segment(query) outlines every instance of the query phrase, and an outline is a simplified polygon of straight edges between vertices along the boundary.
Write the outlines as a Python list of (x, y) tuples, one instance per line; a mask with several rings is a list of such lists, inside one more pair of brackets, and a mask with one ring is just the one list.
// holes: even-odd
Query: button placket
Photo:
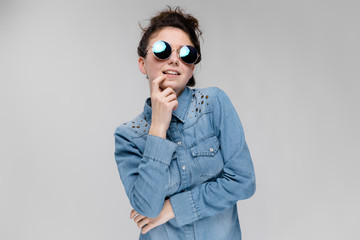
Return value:
[(186, 155), (185, 157), (186, 151), (185, 152), (186, 147), (185, 144), (184, 139), (181, 138), (181, 132), (180, 127), (181, 123), (177, 123), (173, 125), (172, 131), (174, 142), (178, 145), (177, 150), (178, 154), (177, 163), (179, 168), (181, 179), (180, 189), (181, 188), (188, 187), (190, 183), (191, 178), (190, 177), (190, 171)]

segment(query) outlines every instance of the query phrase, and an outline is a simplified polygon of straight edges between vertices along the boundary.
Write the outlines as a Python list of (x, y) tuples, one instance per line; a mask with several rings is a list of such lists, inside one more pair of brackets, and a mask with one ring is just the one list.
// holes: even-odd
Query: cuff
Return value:
[(172, 157), (178, 145), (177, 144), (170, 141), (157, 136), (152, 135), (148, 135), (147, 138), (144, 152), (143, 156), (155, 161), (157, 161), (169, 166), (172, 159)]
[(191, 191), (187, 191), (174, 195), (169, 198), (175, 215), (175, 219), (178, 225), (181, 226), (191, 223), (200, 219), (198, 215), (197, 207), (195, 204)]

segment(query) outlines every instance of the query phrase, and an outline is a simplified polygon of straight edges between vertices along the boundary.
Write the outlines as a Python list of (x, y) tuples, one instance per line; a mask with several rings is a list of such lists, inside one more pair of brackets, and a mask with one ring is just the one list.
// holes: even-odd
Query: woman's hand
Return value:
[(172, 111), (177, 109), (178, 105), (177, 97), (176, 93), (173, 89), (169, 87), (163, 90), (159, 87), (160, 83), (166, 79), (166, 75), (162, 75), (154, 79), (150, 84), (151, 96), (152, 118), (152, 122), (150, 127), (149, 134), (161, 137), (166, 139), (166, 132), (169, 127), (172, 115)]
[(138, 224), (136, 225), (143, 230), (141, 230), (142, 234), (145, 234), (150, 230), (156, 227), (165, 223), (171, 219), (175, 217), (169, 198), (165, 200), (163, 208), (160, 213), (156, 218), (149, 218), (139, 214), (133, 209), (130, 214), (130, 219), (134, 218), (134, 222)]

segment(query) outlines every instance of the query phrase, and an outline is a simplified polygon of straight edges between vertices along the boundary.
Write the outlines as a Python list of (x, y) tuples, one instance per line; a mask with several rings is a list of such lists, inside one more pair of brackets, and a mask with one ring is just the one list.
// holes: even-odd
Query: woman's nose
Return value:
[(168, 60), (169, 65), (170, 64), (173, 63), (177, 65), (179, 64), (179, 51), (178, 53), (177, 49), (173, 49), (171, 54)]

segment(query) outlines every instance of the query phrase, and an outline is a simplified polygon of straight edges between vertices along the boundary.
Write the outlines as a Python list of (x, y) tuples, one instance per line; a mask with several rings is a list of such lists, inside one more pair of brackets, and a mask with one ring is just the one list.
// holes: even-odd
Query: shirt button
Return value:
[(186, 168), (185, 164), (184, 166), (183, 164), (182, 169), (185, 170)]
[(211, 153), (212, 152), (215, 150), (212, 148), (209, 149)]
[(181, 145), (181, 141), (178, 141), (177, 144), (180, 145)]

